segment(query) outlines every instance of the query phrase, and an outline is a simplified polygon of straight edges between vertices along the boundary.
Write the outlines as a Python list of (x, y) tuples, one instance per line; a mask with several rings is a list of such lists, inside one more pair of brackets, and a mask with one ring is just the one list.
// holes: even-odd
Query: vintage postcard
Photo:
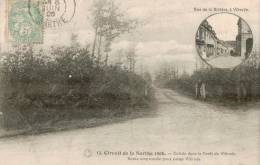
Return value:
[(0, 165), (133, 165), (260, 165), (260, 4), (260, 0), (214, 0), (210, 1), (196, 0), (50, 0), (0, 0)]

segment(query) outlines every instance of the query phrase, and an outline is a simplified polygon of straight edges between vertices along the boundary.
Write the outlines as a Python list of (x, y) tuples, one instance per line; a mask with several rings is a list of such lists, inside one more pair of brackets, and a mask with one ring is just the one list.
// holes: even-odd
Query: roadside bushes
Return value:
[(179, 78), (168, 80), (170, 81), (166, 82), (166, 87), (176, 90), (179, 90), (177, 91), (182, 92), (188, 95), (194, 95), (195, 90), (194, 89), (194, 84), (193, 80), (190, 75), (189, 75), (185, 73), (186, 74), (182, 74)]
[(206, 85), (206, 89), (207, 98), (209, 98), (221, 100), (246, 101), (260, 98), (260, 69), (255, 67), (244, 65), (242, 65), (234, 69), (222, 69), (212, 68), (197, 70), (191, 75), (184, 74), (175, 79), (171, 79), (167, 81), (165, 86), (183, 92), (188, 95), (192, 95), (195, 96), (195, 91), (196, 83), (203, 83)]
[(234, 80), (232, 78), (232, 71), (228, 69), (224, 69), (210, 68), (211, 69), (207, 69), (199, 70), (193, 73), (192, 77), (194, 84), (200, 82), (202, 82), (206, 84), (206, 87), (207, 97), (215, 98), (220, 97), (233, 97), (236, 93), (236, 84)]
[(126, 109), (131, 108), (148, 106), (152, 96), (151, 84), (146, 81), (141, 77), (132, 72), (113, 66), (106, 66), (96, 63), (95, 58), (91, 56), (88, 48), (72, 47), (67, 47), (51, 48), (53, 49), (45, 53), (43, 50), (35, 51), (29, 50), (25, 52), (18, 52), (10, 54), (6, 54), (2, 56), (1, 63), (1, 104), (7, 123), (10, 126), (18, 120), (13, 117), (14, 112), (19, 115), (25, 120), (27, 124), (33, 125), (49, 121), (53, 122), (63, 120), (77, 118), (91, 118), (104, 116), (104, 110), (108, 111), (114, 114), (125, 113)]

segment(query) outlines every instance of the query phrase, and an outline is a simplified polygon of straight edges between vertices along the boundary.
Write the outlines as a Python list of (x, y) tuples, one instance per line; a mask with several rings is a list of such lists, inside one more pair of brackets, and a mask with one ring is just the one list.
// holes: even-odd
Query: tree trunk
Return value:
[(200, 94), (201, 92), (201, 97), (204, 101), (205, 99), (206, 101), (207, 95), (206, 91), (207, 93), (206, 88), (206, 83), (202, 83), (201, 85)]
[(102, 41), (102, 37), (103, 36), (99, 35), (98, 44), (98, 57), (97, 62), (99, 66), (101, 59), (101, 47)]
[(196, 98), (199, 98), (200, 96), (200, 87), (201, 85), (198, 81), (195, 86), (195, 92)]
[(107, 67), (108, 63), (108, 60), (109, 56), (108, 52), (106, 52), (105, 64)]
[(135, 62), (135, 57), (133, 55), (133, 62), (132, 66), (133, 64), (132, 68), (132, 72), (135, 72), (135, 66), (136, 60)]
[(95, 34), (94, 41), (92, 51), (92, 58), (96, 57), (95, 56), (95, 50), (96, 44), (97, 34), (98, 28), (97, 26), (95, 30)]

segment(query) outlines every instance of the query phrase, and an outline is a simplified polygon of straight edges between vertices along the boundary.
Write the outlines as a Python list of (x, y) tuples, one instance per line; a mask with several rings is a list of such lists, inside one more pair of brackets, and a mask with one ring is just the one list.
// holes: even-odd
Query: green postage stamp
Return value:
[(17, 43), (25, 44), (42, 43), (43, 41), (43, 15), (40, 9), (40, 5), (31, 0), (7, 0), (8, 4), (8, 35), (9, 41)]

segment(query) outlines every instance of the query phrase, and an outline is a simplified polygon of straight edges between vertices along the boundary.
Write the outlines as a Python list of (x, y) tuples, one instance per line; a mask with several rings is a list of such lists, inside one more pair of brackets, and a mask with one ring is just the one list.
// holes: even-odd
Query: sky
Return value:
[[(195, 58), (197, 54), (195, 46), (195, 34), (201, 22), (210, 15), (217, 13), (213, 11), (201, 12), (195, 12), (193, 8), (231, 8), (235, 7), (240, 8), (246, 8), (250, 10), (247, 12), (235, 12), (247, 21), (252, 29), (255, 43), (258, 43), (259, 38), (260, 20), (259, 14), (260, 4), (260, 0), (251, 0), (250, 2), (242, 0), (216, 0), (212, 1), (198, 0), (115, 0), (128, 17), (142, 20), (143, 24), (129, 34), (126, 34), (115, 40), (112, 46), (112, 54), (118, 50), (134, 45), (136, 51), (138, 64), (137, 67), (143, 65), (147, 71), (154, 72), (165, 62), (175, 65), (179, 65), (185, 70), (189, 72), (193, 71), (195, 67)], [(65, 45), (70, 43), (70, 37), (72, 33), (77, 34), (81, 44), (90, 44), (93, 42), (94, 32), (91, 22), (91, 7), (93, 0), (76, 0), (76, 11), (73, 20), (59, 28), (53, 29), (54, 28), (44, 29), (44, 43), (40, 46), (47, 47), (53, 45)], [(218, 36), (224, 39), (232, 39), (236, 31), (229, 28), (233, 28), (235, 21), (229, 17), (224, 20), (212, 21), (212, 24), (219, 24), (216, 29)], [(0, 42), (7, 43), (4, 38), (3, 32), (4, 28), (0, 24)], [(73, 0), (67, 0), (68, 4)], [(4, 13), (2, 9), (2, 17), (2, 21)], [(0, 5), (3, 9), (3, 4)]]
[[(212, 26), (216, 33), (218, 38), (225, 41), (236, 40), (236, 37), (238, 33), (238, 26), (237, 24), (239, 17), (238, 17), (235, 15), (227, 13), (220, 13), (222, 14), (217, 14), (213, 15), (208, 18), (207, 19), (210, 25)], [(226, 23), (228, 23), (228, 26), (226, 26)]]

